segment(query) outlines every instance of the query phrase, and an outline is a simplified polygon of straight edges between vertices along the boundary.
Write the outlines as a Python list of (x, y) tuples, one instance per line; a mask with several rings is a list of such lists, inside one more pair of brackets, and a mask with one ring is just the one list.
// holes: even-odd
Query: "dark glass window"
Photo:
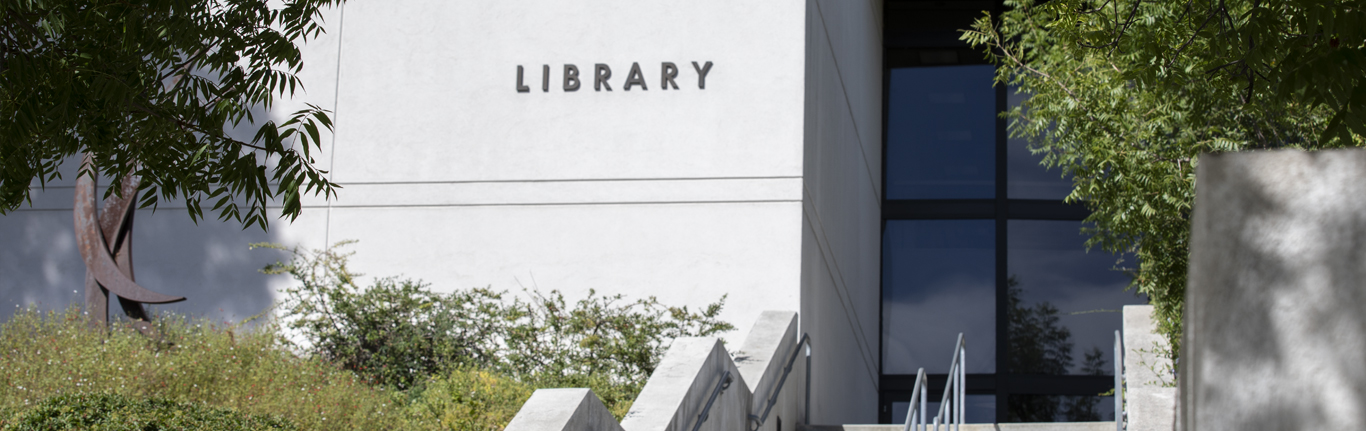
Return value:
[(921, 366), (929, 373), (947, 373), (958, 333), (962, 332), (971, 344), (967, 370), (971, 373), (990, 373), (995, 371), (995, 296), (995, 223), (989, 220), (897, 220), (887, 222), (883, 242), (883, 374), (915, 374)]
[(1133, 293), (1125, 291), (1130, 277), (1117, 269), (1117, 256), (1097, 249), (1087, 252), (1084, 245), (1086, 237), (1080, 233), (1081, 223), (1073, 221), (1009, 220), (1008, 225), (1008, 307), (1010, 372), (1021, 374), (1049, 374), (1112, 375), (1114, 332), (1122, 327), (1121, 309), (1124, 305), (1139, 302)]
[[(964, 410), (966, 423), (995, 423), (995, 411), (996, 405), (995, 396), (989, 395), (965, 395), (965, 402), (968, 407)], [(911, 406), (908, 400), (904, 402), (893, 402), (891, 408), (891, 424), (903, 424)], [(933, 418), (938, 411), (940, 403), (926, 401), (927, 418)], [(1108, 410), (1113, 411), (1113, 406)]]
[(1000, 10), (1000, 1), (937, 2), (913, 0), (884, 0), (884, 166), (880, 407), (881, 423), (904, 422), (918, 369), (926, 369), (932, 410), (937, 409), (958, 332), (964, 333), (967, 344), (967, 415), (970, 422), (1083, 421), (1113, 420), (1113, 398), (1096, 396), (1113, 388), (1113, 333), (1122, 326), (1122, 305), (1147, 302), (1124, 289), (1130, 278), (1115, 266), (1134, 266), (1100, 250), (1086, 251), (1081, 228), (1089, 213), (1083, 205), (1062, 202), (1073, 186), (1060, 170), (1040, 167), (1041, 156), (1028, 151), (1026, 139), (1008, 139), (1006, 121), (997, 114), (1026, 100), (1011, 89), (993, 85), (994, 66), (985, 63), (981, 52), (959, 43), (959, 29), (968, 28), (984, 9)]
[(987, 65), (968, 65), (919, 68), (897, 68), (890, 71), (888, 94), (890, 101), (887, 112), (887, 165), (898, 168), (887, 172), (887, 198), (892, 199), (941, 199), (990, 198), (995, 196), (995, 134), (996, 112), (992, 79), (995, 67)]
[(1007, 416), (1007, 422), (1078, 422), (1111, 421), (1115, 420), (1113, 398), (1096, 396), (1036, 395), (1009, 395), (1009, 409)]

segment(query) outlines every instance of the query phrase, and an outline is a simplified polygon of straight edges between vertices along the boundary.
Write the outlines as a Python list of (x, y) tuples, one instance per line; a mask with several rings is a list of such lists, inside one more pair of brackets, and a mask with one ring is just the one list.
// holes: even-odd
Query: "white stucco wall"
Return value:
[[(327, 240), (358, 239), (357, 269), (370, 273), (400, 273), (430, 281), (439, 289), (491, 286), (516, 290), (521, 285), (563, 290), (572, 299), (592, 290), (635, 297), (654, 295), (666, 303), (702, 306), (729, 293), (724, 319), (746, 329), (763, 309), (797, 307), (800, 217), (803, 7), (789, 2), (672, 1), (668, 2), (599, 1), (461, 2), (411, 0), (398, 5), (359, 1), (346, 5), (337, 82), (336, 135), (331, 178), (346, 187), (343, 196), (328, 207)], [(597, 62), (612, 67), (611, 91), (594, 91), (591, 74)], [(678, 89), (660, 89), (660, 64), (667, 61), (679, 66)], [(582, 83), (578, 92), (561, 89), (563, 64), (577, 65)], [(640, 64), (648, 89), (623, 89), (631, 64)], [(713, 62), (704, 89), (698, 89), (692, 62)], [(551, 65), (550, 91), (541, 91), (541, 65)], [(529, 92), (516, 92), (516, 67), (521, 65)]]
[(820, 424), (877, 423), (879, 332), (882, 153), (882, 85), (881, 2), (870, 0), (848, 2), (809, 0), (807, 4), (807, 61), (803, 223), (802, 230), (802, 329), (813, 337), (812, 393), (811, 422)]
[[(277, 119), (307, 101), (333, 110), (337, 127), (318, 161), (343, 188), (335, 201), (307, 200), (304, 215), (293, 224), (276, 220), (269, 234), (208, 220), (195, 227), (175, 202), (137, 216), (135, 259), (138, 281), (156, 290), (188, 296), (189, 302), (166, 307), (230, 320), (259, 312), (286, 281), (253, 272), (279, 255), (245, 249), (251, 241), (275, 241), (315, 248), (340, 240), (356, 238), (354, 268), (371, 276), (398, 275), (424, 279), (439, 291), (484, 286), (517, 291), (520, 285), (562, 290), (573, 300), (591, 290), (636, 298), (653, 295), (668, 304), (702, 306), (729, 294), (723, 319), (747, 329), (761, 310), (799, 307), (805, 5), (791, 2), (665, 1), (522, 2), (413, 0), (384, 3), (356, 0), (327, 15), (328, 34), (306, 46), (305, 94), (276, 108)], [(35, 196), (35, 206), (5, 217), (0, 233), (23, 244), (2, 252), (7, 276), (0, 288), (14, 303), (41, 301), (56, 306), (78, 300), (84, 270), (71, 238), (70, 185), (56, 184)], [(560, 89), (562, 65), (578, 65), (583, 87), (572, 93)], [(612, 67), (611, 91), (594, 91), (592, 73), (597, 62)], [(665, 60), (678, 65), (677, 89), (660, 89), (660, 66)], [(622, 88), (633, 62), (641, 65), (647, 90)], [(701, 90), (692, 62), (713, 63)], [(542, 64), (552, 66), (551, 92), (540, 91)], [(516, 67), (521, 65), (530, 93), (516, 92)]]

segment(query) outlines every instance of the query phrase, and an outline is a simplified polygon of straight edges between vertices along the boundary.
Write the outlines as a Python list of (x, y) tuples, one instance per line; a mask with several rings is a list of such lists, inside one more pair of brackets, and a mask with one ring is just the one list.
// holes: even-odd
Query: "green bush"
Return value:
[(313, 358), (301, 358), (282, 347), (281, 337), (272, 324), (247, 331), (168, 316), (155, 320), (160, 339), (150, 340), (125, 323), (113, 323), (108, 331), (88, 329), (84, 316), (73, 308), (63, 312), (41, 313), (30, 309), (17, 312), (0, 330), (0, 412), (24, 413), (49, 397), (66, 394), (111, 393), (130, 397), (155, 398), (235, 409), (244, 413), (278, 416), (291, 420), (302, 430), (362, 430), (402, 428), (404, 396), (387, 388), (370, 386), (354, 374)]
[(266, 274), (289, 274), (301, 284), (286, 290), (281, 307), (289, 325), (304, 342), (303, 349), (323, 359), (353, 371), (376, 383), (406, 390), (449, 367), (469, 366), (493, 360), (487, 350), (495, 348), (488, 344), (497, 325), (484, 319), (498, 315), (500, 296), (487, 290), (476, 290), (445, 296), (431, 292), (423, 282), (382, 277), (366, 289), (357, 284), (358, 275), (348, 269), (349, 253), (339, 253), (338, 248), (351, 242), (341, 242), (329, 249), (306, 252), (270, 244), (256, 244), (252, 246), (292, 251), (293, 257), (289, 263), (278, 262), (263, 269)]
[(427, 382), (419, 397), (409, 403), (407, 412), (410, 419), (423, 427), (434, 427), (445, 430), (475, 431), (500, 430), (508, 424), (535, 390), (530, 386), (491, 372), (472, 369), (457, 369)]
[(677, 337), (713, 335), (734, 327), (717, 319), (726, 297), (700, 310), (665, 306), (654, 297), (628, 302), (621, 295), (601, 296), (591, 290), (588, 296), (570, 305), (558, 290), (545, 294), (528, 289), (529, 302), (498, 291), (477, 288), (446, 294), (433, 293), (420, 281), (381, 278), (365, 289), (357, 284), (358, 275), (348, 270), (349, 253), (338, 252), (345, 241), (325, 250), (306, 251), (267, 244), (252, 245), (291, 251), (293, 259), (268, 266), (263, 272), (292, 275), (300, 284), (287, 291), (281, 314), (305, 342), (303, 349), (383, 384), (402, 389), (411, 388), (430, 376), (459, 368), (479, 368), (510, 376), (534, 387), (590, 387), (621, 417), (658, 363), (671, 341)]
[(51, 397), (26, 413), (14, 423), (5, 427), (5, 431), (59, 431), (63, 430), (104, 431), (180, 430), (221, 431), (297, 430), (293, 424), (277, 418), (245, 414), (229, 409), (212, 407), (201, 404), (180, 403), (164, 399), (141, 399), (112, 394), (71, 394)]

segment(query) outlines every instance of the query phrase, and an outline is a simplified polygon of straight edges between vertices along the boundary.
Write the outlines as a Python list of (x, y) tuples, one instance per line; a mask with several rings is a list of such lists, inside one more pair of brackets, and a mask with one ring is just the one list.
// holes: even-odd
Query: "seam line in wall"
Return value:
[[(716, 201), (619, 201), (585, 202), (541, 203), (483, 203), (461, 204), (404, 204), (382, 205), (303, 205), (302, 209), (330, 209), (335, 208), (342, 209), (403, 208), (433, 208), (456, 207), (493, 207), (504, 206), (508, 207), (529, 206), (587, 206), (610, 205), (671, 205), (694, 204), (733, 204), (756, 203), (800, 203), (802, 200), (720, 200)], [(70, 212), (73, 208), (21, 208), (11, 212), (44, 212), (59, 211)], [(161, 206), (158, 210), (183, 210), (187, 207), (173, 206)], [(279, 205), (268, 205), (266, 209), (278, 209), (283, 207)]]
[[(820, 1), (816, 0), (817, 13), (820, 19), (825, 41), (831, 53), (831, 58), (846, 106), (848, 116), (854, 129), (857, 143), (871, 187), (876, 195), (881, 196), (882, 194), (872, 173), (872, 169), (859, 128), (858, 120), (854, 116), (852, 106), (839, 63), (836, 51), (831, 40), (829, 28), (826, 23)], [(877, 204), (880, 210), (882, 204), (880, 200)]]
[(870, 0), (866, 3), (870, 6), (870, 12), (876, 20), (878, 33), (880, 35), (884, 34), (884, 25), (883, 18), (879, 12), (877, 5), (876, 7), (877, 2), (882, 0)]
[(565, 179), (524, 179), (492, 180), (410, 181), (386, 181), (342, 183), (342, 185), (410, 185), (443, 184), (466, 184), (529, 183), (597, 182), (638, 182), (661, 181), (698, 181), (721, 180), (767, 180), (802, 179), (802, 176), (756, 176), (750, 177), (736, 176), (734, 177), (679, 177), (657, 178), (587, 178)]
[(408, 204), (386, 205), (336, 205), (335, 208), (408, 208), (471, 207), (510, 206), (585, 206), (608, 205), (667, 205), (690, 204), (729, 204), (752, 203), (798, 203), (802, 200), (727, 200), (705, 201), (614, 201), (592, 202), (536, 203), (482, 203), (460, 204)]
[[(852, 316), (858, 315), (853, 307), (842, 272), (833, 253), (826, 253), (830, 248), (830, 243), (824, 230), (822, 222), (814, 204), (807, 200), (805, 204), (810, 204), (809, 211), (804, 204), (804, 211), (812, 215), (805, 218), (817, 241), (818, 248), (821, 252), (823, 262), (831, 276), (831, 280), (835, 287), (837, 295), (840, 299), (851, 329), (855, 333), (856, 341), (867, 368), (870, 373), (876, 368), (876, 359), (872, 358), (871, 348), (860, 321)], [(874, 389), (879, 387), (876, 376), (870, 375)]]
[[(528, 179), (494, 180), (408, 181), (395, 181), (387, 182), (383, 181), (367, 182), (337, 183), (342, 186), (357, 185), (436, 185), (459, 184), (492, 184), (515, 183), (562, 183), (585, 182), (639, 182), (662, 181), (726, 181), (803, 179), (803, 176), (763, 176), (743, 177), (738, 176), (734, 177), (679, 177), (657, 178), (593, 178), (571, 179)], [(62, 186), (47, 186), (46, 189), (30, 186), (31, 191), (59, 190), (74, 189), (75, 186), (60, 185)], [(99, 191), (108, 188), (108, 186), (99, 186)], [(271, 182), (267, 184), (278, 186), (279, 182)]]
[[(337, 151), (337, 137), (338, 131), (337, 114), (339, 110), (341, 73), (344, 42), (344, 20), (345, 2), (338, 4), (339, 11), (337, 41), (338, 46), (334, 79), (333, 127), (332, 134), (332, 143), (329, 153), (329, 163), (327, 177), (330, 182), (335, 178), (335, 158)], [(333, 203), (329, 198), (326, 205), (326, 209), (324, 232), (324, 246), (330, 246), (330, 221)]]

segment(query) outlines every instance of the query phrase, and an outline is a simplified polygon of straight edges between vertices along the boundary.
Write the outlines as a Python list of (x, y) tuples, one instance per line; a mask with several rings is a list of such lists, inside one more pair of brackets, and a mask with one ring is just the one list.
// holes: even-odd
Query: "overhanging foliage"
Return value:
[[(256, 117), (272, 108), (277, 98), (292, 96), (303, 88), (297, 74), (304, 67), (298, 44), (321, 34), (321, 10), (342, 0), (288, 0), (274, 8), (259, 0), (0, 0), (0, 213), (11, 211), (30, 199), (31, 183), (44, 184), (60, 177), (58, 166), (73, 155), (89, 152), (99, 173), (119, 181), (127, 174), (140, 176), (143, 208), (171, 199), (183, 198), (193, 219), (203, 218), (202, 201), (209, 201), (219, 218), (267, 228), (266, 205), (276, 198), (283, 204), (283, 214), (291, 219), (299, 214), (301, 192), (333, 197), (337, 188), (314, 163), (311, 150), (319, 148), (322, 130), (333, 127), (325, 111), (312, 104), (281, 122)], [(231, 137), (227, 129), (243, 125), (257, 127), (250, 142)]]
[(1280, 148), (1311, 149), (1361, 145), (1366, 126), (1366, 10), (1352, 1), (1172, 0), (1054, 0), (1039, 4), (1031, 0), (1006, 0), (1007, 10), (998, 17), (983, 16), (962, 37), (999, 65), (997, 81), (1031, 96), (1024, 105), (1009, 112), (1011, 136), (1028, 138), (1033, 151), (1073, 180), (1074, 188), (1067, 201), (1085, 203), (1092, 211), (1089, 245), (1113, 252), (1133, 252), (1138, 261), (1131, 287), (1147, 295), (1156, 309), (1160, 327), (1178, 352), (1189, 249), (1190, 219), (1195, 191), (1195, 171), (1201, 153)]

